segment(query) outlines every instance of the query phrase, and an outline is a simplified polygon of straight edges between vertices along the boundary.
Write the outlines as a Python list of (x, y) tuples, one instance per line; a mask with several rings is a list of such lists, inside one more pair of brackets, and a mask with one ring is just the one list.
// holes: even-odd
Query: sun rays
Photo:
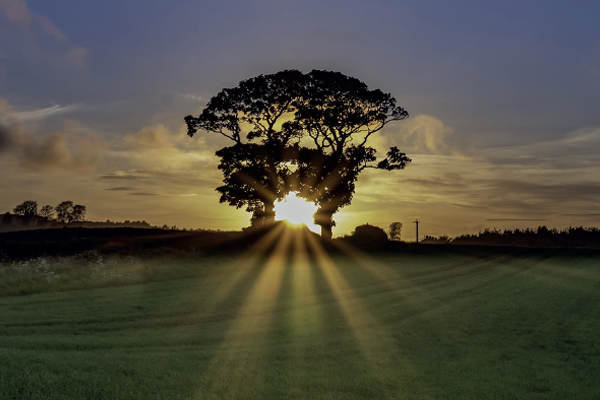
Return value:
[[(292, 351), (288, 358), (287, 369), (282, 374), (304, 369), (306, 352), (315, 347), (326, 345), (326, 336), (324, 332), (331, 328), (332, 323), (345, 325), (367, 367), (374, 382), (394, 381), (387, 371), (393, 371), (392, 364), (403, 363), (405, 374), (418, 377), (408, 359), (402, 356), (393, 336), (382, 322), (372, 315), (342, 271), (344, 265), (339, 265), (323, 246), (318, 237), (303, 227), (295, 227), (284, 224), (275, 224), (271, 232), (267, 233), (254, 247), (240, 258), (238, 267), (247, 270), (249, 266), (256, 265), (259, 269), (253, 283), (230, 325), (226, 335), (202, 379), (203, 392), (208, 389), (212, 395), (234, 397), (247, 390), (259, 392), (261, 384), (254, 374), (260, 375), (264, 369), (272, 339), (272, 331), (285, 332), (284, 337), (290, 342)], [(393, 272), (367, 261), (364, 255), (359, 262), (369, 266), (370, 274), (383, 278), (399, 278)], [(328, 307), (339, 310), (340, 322), (330, 321), (324, 313), (319, 296), (331, 297), (335, 303), (327, 301)], [(394, 393), (381, 386), (381, 391), (386, 398), (393, 398)], [(221, 291), (224, 295), (235, 287), (233, 283)], [(322, 282), (319, 288), (315, 286), (318, 278)], [(234, 280), (240, 280), (240, 276), (233, 275)], [(353, 253), (353, 257), (359, 257), (359, 253)]]

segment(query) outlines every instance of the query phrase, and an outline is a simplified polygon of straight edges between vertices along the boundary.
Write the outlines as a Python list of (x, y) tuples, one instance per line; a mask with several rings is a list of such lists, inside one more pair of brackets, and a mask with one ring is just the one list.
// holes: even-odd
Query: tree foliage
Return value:
[[(237, 87), (224, 89), (211, 99), (198, 118), (190, 116), (185, 117), (189, 136), (193, 136), (199, 129), (221, 134), (239, 144), (259, 138), (262, 143), (276, 141), (285, 145), (301, 137), (301, 133), (295, 130), (293, 125), (283, 119), (288, 114), (297, 111), (298, 102), (302, 99), (302, 91), (306, 78), (301, 72), (293, 70), (287, 70), (270, 75), (262, 75), (240, 82)], [(246, 139), (242, 136), (246, 127)]]
[(51, 219), (54, 215), (55, 212), (54, 207), (53, 207), (49, 205), (46, 205), (42, 207), (39, 213), (39, 216), (44, 218)]
[(76, 205), (71, 201), (62, 201), (55, 209), (57, 216), (57, 221), (64, 223), (71, 223), (84, 220), (86, 211), (86, 206), (82, 205)]
[(381, 130), (387, 123), (404, 119), (408, 117), (408, 112), (401, 107), (396, 105), (396, 101), (390, 94), (384, 93), (380, 89), (369, 90), (367, 85), (355, 78), (350, 77), (338, 72), (314, 70), (308, 74), (309, 79), (296, 116), (297, 127), (307, 134), (312, 140), (316, 148), (324, 152), (333, 154), (339, 158), (343, 157), (344, 150), (352, 143), (358, 147), (364, 147), (372, 134)]
[(401, 239), (401, 233), (403, 226), (404, 225), (400, 222), (392, 222), (389, 226), (389, 234), (390, 240), (395, 241), (400, 241)]
[(338, 72), (314, 70), (307, 74), (294, 70), (288, 70), (269, 75), (263, 75), (240, 82), (237, 87), (223, 90), (212, 98), (198, 117), (185, 116), (189, 137), (201, 130), (221, 134), (234, 142), (234, 146), (222, 148), (217, 153), (221, 160), (219, 167), (224, 173), (224, 185), (216, 189), (222, 194), (220, 200), (238, 208), (245, 206), (247, 210), (253, 212), (253, 218), (273, 219), (272, 209), (275, 202), (294, 190), (319, 206), (314, 221), (321, 226), (324, 236), (331, 237), (331, 227), (335, 224), (332, 217), (340, 208), (351, 203), (358, 175), (367, 167), (388, 170), (403, 169), (411, 160), (395, 146), (391, 148), (384, 159), (376, 163), (376, 149), (367, 145), (368, 139), (390, 122), (406, 119), (408, 114), (391, 95), (378, 89), (370, 90), (363, 82)]
[(20, 204), (15, 207), (13, 211), (16, 214), (22, 215), (26, 218), (30, 218), (38, 215), (38, 211), (37, 209), (38, 205), (36, 201), (31, 200), (27, 200)]

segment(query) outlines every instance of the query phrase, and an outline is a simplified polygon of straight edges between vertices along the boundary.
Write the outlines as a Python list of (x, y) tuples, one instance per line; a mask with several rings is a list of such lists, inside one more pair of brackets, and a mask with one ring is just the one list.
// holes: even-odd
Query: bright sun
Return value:
[(275, 209), (274, 207), (275, 215), (277, 220), (286, 220), (289, 224), (296, 225), (306, 224), (309, 229), (318, 233), (319, 227), (313, 224), (313, 216), (317, 209), (316, 205), (301, 198), (296, 197), (296, 193), (290, 193), (283, 200), (275, 202)]

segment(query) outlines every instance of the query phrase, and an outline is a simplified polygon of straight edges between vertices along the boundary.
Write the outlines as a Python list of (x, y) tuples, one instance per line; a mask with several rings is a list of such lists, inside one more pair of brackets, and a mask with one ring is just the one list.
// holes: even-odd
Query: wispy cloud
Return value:
[(141, 176), (136, 174), (116, 172), (117, 173), (110, 173), (103, 175), (99, 176), (98, 180), (99, 179), (106, 180), (138, 180), (149, 179), (149, 177), (147, 176)]
[(67, 36), (56, 26), (52, 22), (48, 17), (32, 13), (25, 0), (0, 0), (0, 14), (4, 14), (10, 23), (20, 31), (21, 35), (30, 40), (35, 40), (35, 37), (39, 35), (52, 37), (57, 43), (61, 43), (67, 50), (64, 56), (72, 65), (79, 67), (84, 65), (88, 50), (80, 46), (73, 45)]
[(118, 171), (114, 173), (104, 174), (98, 177), (98, 179), (105, 180), (129, 180), (133, 181), (140, 180), (152, 180), (157, 183), (174, 184), (183, 186), (202, 187), (213, 187), (220, 182), (210, 179), (198, 178), (197, 174), (188, 172), (168, 172), (149, 170), (131, 170), (129, 171)]
[(97, 165), (100, 161), (107, 148), (107, 143), (100, 137), (91, 133), (87, 134), (73, 133), (72, 129), (80, 129), (80, 124), (76, 121), (64, 120), (57, 132), (46, 134), (39, 134), (29, 128), (23, 121), (43, 118), (72, 109), (72, 107), (66, 107), (54, 106), (40, 110), (24, 112), (13, 112), (13, 108), (5, 101), (0, 101), (0, 153), (7, 154), (23, 167), (40, 171), (48, 171), (67, 170), (76, 171), (88, 169)]
[(488, 218), (490, 219), (485, 219), (485, 221), (547, 221), (547, 219), (525, 218)]
[(25, 126), (22, 120), (43, 118), (69, 108), (56, 106), (45, 109), (25, 113), (13, 112), (13, 108), (5, 101), (0, 101), (0, 153), (7, 154), (20, 165), (26, 168), (41, 171), (49, 171), (66, 170), (75, 171), (92, 168), (98, 164), (107, 147), (107, 143), (99, 136), (91, 134), (73, 134), (70, 130), (74, 127), (80, 127), (76, 122), (65, 120), (60, 131), (48, 134), (38, 134)]
[(129, 195), (142, 196), (155, 196), (160, 195), (156, 193), (142, 192), (131, 192), (133, 193), (129, 193)]
[(141, 187), (126, 187), (122, 186), (120, 187), (115, 187), (107, 188), (104, 190), (111, 191), (132, 191), (141, 190)]
[(439, 119), (433, 116), (424, 114), (420, 114), (403, 121), (398, 125), (390, 125), (386, 130), (386, 136), (390, 137), (394, 143), (398, 145), (401, 149), (409, 154), (452, 154), (456, 151), (450, 148), (446, 142), (447, 136), (453, 134), (453, 129), (447, 126)]
[(194, 95), (196, 94), (191, 94), (187, 93), (189, 94), (181, 94), (182, 97), (188, 100), (197, 102), (204, 101), (204, 99), (202, 96)]
[(161, 150), (175, 149), (173, 137), (169, 133), (167, 128), (162, 125), (157, 125), (155, 126), (145, 127), (134, 134), (129, 134), (124, 137), (117, 140), (112, 143), (113, 150), (117, 151), (140, 152), (146, 151), (154, 149)]
[(105, 143), (100, 138), (92, 136), (85, 137), (77, 136), (74, 137), (67, 134), (57, 133), (41, 137), (27, 136), (23, 136), (17, 148), (20, 154), (20, 163), (24, 166), (34, 169), (43, 170), (79, 170), (93, 167), (97, 165), (106, 147)]
[(53, 105), (53, 106), (37, 110), (16, 112), (12, 113), (11, 116), (22, 122), (46, 118), (57, 114), (61, 114), (69, 112), (74, 110), (78, 107), (75, 105), (62, 106), (58, 105)]
[(497, 165), (506, 165), (518, 167), (537, 167), (545, 169), (560, 170), (569, 170), (585, 168), (600, 165), (600, 155), (597, 150), (600, 145), (600, 128), (587, 127), (566, 134), (563, 138), (524, 145), (518, 145), (481, 150), (481, 154), (491, 163)]
[(161, 193), (141, 192), (131, 192), (133, 193), (129, 193), (129, 195), (142, 196), (161, 196), (182, 197), (187, 197), (196, 196), (196, 194), (195, 193), (189, 194), (179, 194)]

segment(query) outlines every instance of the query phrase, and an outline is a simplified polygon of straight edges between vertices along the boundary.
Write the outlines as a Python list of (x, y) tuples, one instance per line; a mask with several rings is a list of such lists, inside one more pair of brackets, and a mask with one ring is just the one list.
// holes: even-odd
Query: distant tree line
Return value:
[(507, 229), (502, 231), (495, 229), (486, 229), (474, 235), (462, 235), (451, 240), (451, 244), (505, 245), (516, 246), (541, 247), (598, 247), (600, 244), (600, 229), (593, 227), (589, 228), (579, 227), (571, 227), (561, 230), (544, 226), (540, 226), (535, 229), (530, 228), (513, 230)]
[[(86, 212), (86, 206), (72, 203), (72, 201), (63, 201), (55, 207), (49, 205), (45, 205), (38, 210), (38, 203), (32, 200), (28, 200), (16, 206), (12, 211), (16, 214), (22, 216), (25, 222), (29, 222), (34, 217), (42, 219), (46, 221), (55, 221), (61, 223), (68, 224), (76, 222), (84, 221)], [(6, 213), (2, 219), (2, 223), (10, 223), (11, 216), (10, 213)]]
[[(467, 234), (452, 238), (445, 235), (440, 237), (426, 235), (420, 243), (427, 244), (452, 244), (533, 247), (563, 247), (567, 248), (578, 247), (586, 247), (595, 248), (600, 247), (600, 228), (570, 227), (562, 230), (540, 226), (536, 228), (531, 228), (510, 230), (486, 229), (475, 234)], [(343, 239), (358, 244), (370, 242), (400, 241), (400, 236), (402, 225), (399, 221), (390, 224), (388, 233), (379, 227), (368, 224), (357, 226), (351, 235), (345, 235)]]
[(94, 222), (92, 223), (104, 227), (125, 227), (125, 226), (129, 227), (152, 228), (158, 228), (157, 226), (153, 226), (144, 220), (138, 220), (134, 221), (130, 220), (118, 221), (112, 221), (108, 219), (103, 222)]

